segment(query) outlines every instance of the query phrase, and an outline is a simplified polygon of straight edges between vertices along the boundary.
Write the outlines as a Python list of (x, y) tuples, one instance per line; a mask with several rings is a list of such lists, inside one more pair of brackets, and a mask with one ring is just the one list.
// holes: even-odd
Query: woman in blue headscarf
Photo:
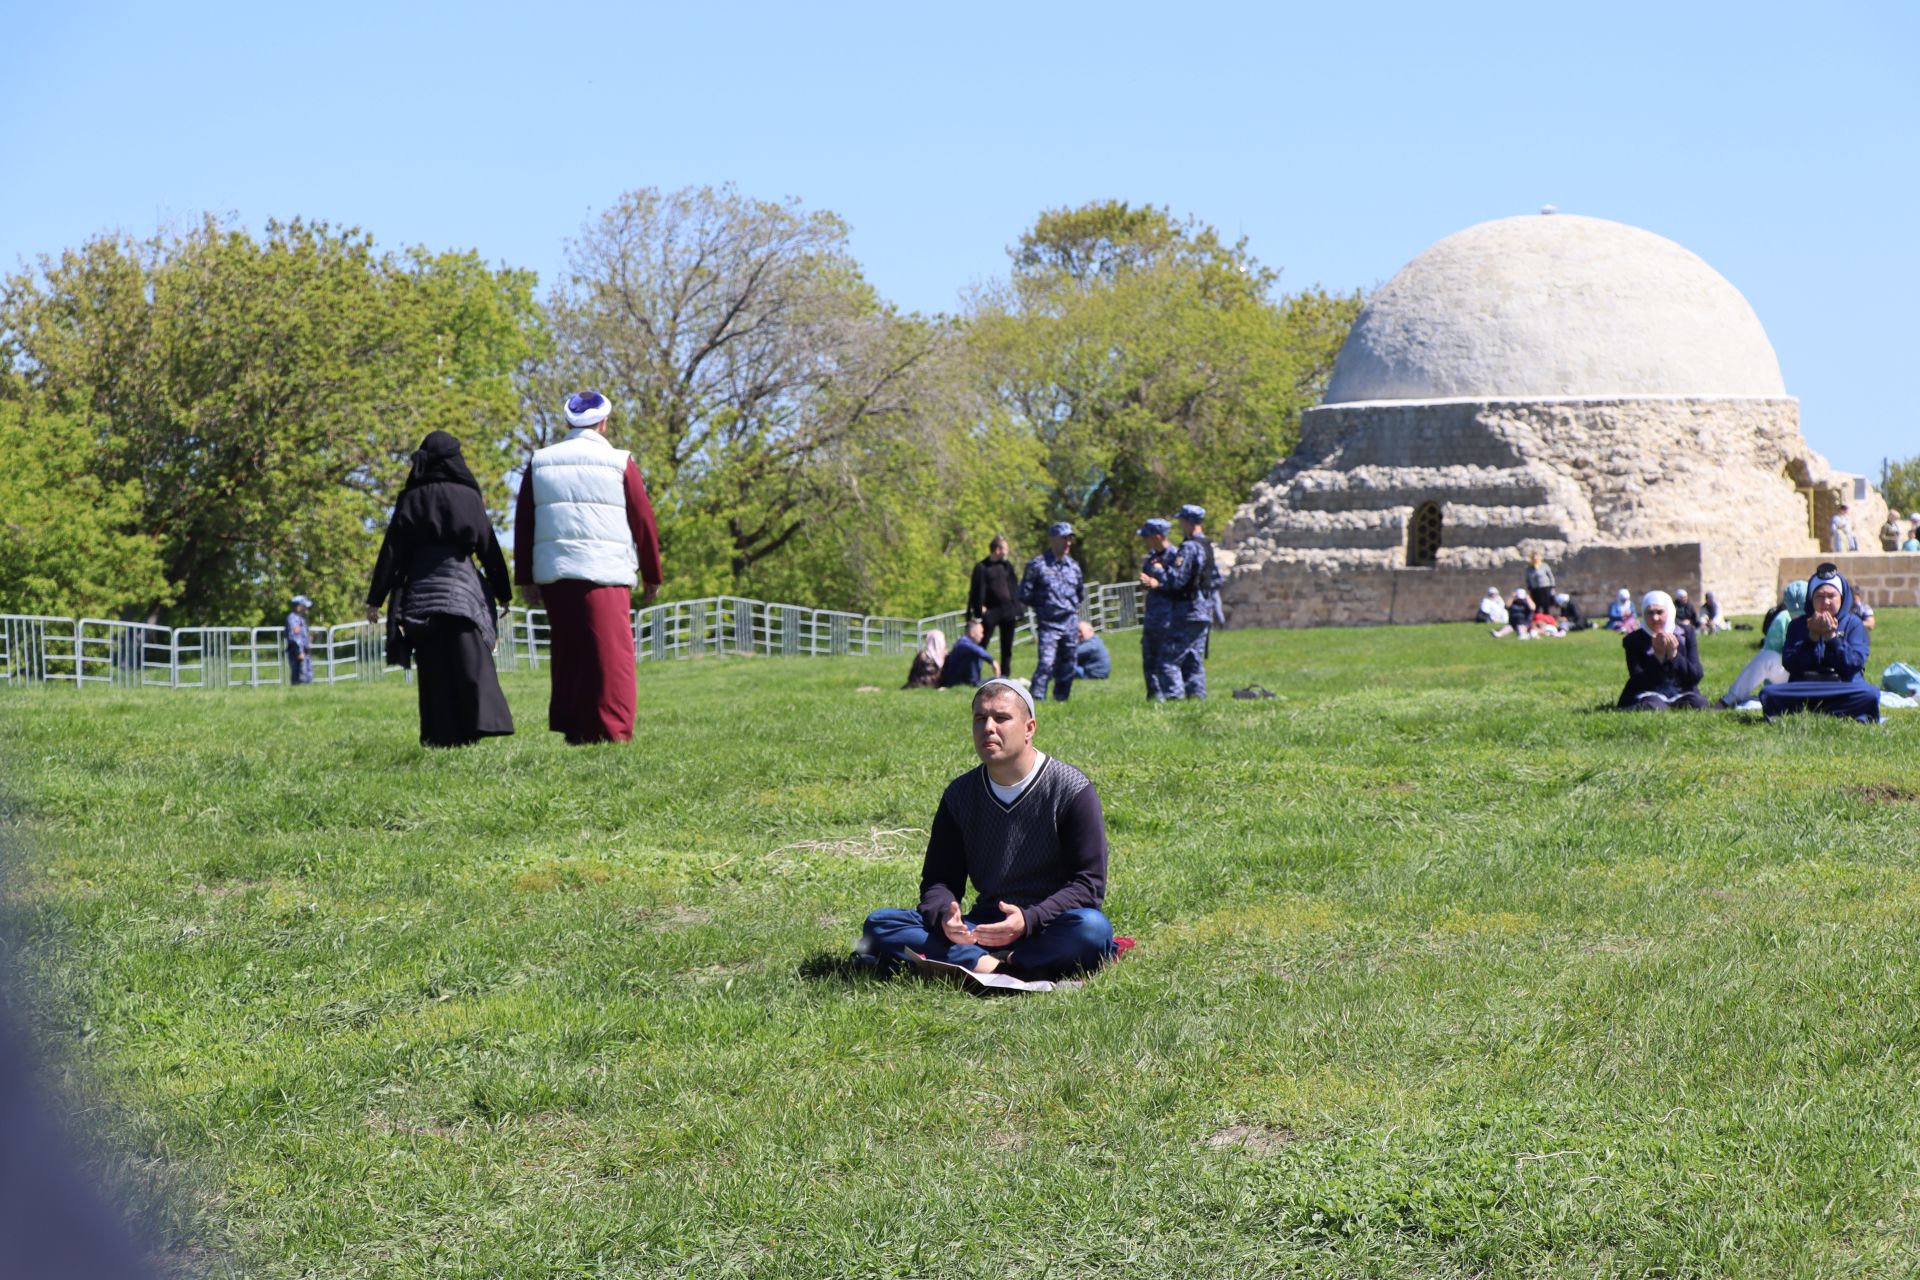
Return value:
[(1832, 563), (1822, 563), (1807, 583), (1807, 614), (1788, 623), (1781, 658), (1790, 682), (1766, 687), (1760, 694), (1763, 711), (1769, 719), (1795, 711), (1816, 711), (1872, 723), (1880, 721), (1879, 692), (1863, 678), (1870, 651), (1870, 633), (1853, 610), (1853, 589)]

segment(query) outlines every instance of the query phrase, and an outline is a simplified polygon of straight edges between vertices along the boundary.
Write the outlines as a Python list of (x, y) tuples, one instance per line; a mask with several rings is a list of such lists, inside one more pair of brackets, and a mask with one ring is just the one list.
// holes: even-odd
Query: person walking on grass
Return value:
[(1031, 684), (1033, 701), (1047, 701), (1050, 679), (1057, 701), (1068, 701), (1073, 683), (1078, 617), (1085, 591), (1081, 567), (1070, 555), (1074, 533), (1071, 523), (1061, 521), (1050, 526), (1048, 551), (1029, 560), (1018, 590), (1018, 600), (1032, 609), (1038, 651), (1036, 669)]
[(1015, 632), (1022, 614), (1019, 596), (1019, 583), (1008, 555), (1008, 544), (1005, 537), (996, 535), (989, 544), (988, 556), (974, 565), (969, 590), (967, 618), (980, 620), (983, 626), (982, 644), (989, 645), (996, 629), (999, 633), (1000, 651), (999, 670), (1003, 672), (1011, 671), (1011, 653)]
[(548, 724), (571, 745), (632, 740), (636, 709), (635, 649), (631, 613), (635, 581), (644, 583), (642, 604), (652, 605), (662, 579), (657, 528), (641, 472), (629, 453), (614, 448), (606, 438), (611, 402), (595, 391), (570, 396), (564, 411), (572, 430), (559, 442), (532, 454), (516, 502), (514, 577), (530, 604), (547, 609), (552, 673)]
[(296, 685), (312, 684), (313, 679), (311, 642), (311, 634), (308, 617), (312, 602), (306, 595), (294, 595), (290, 601), (290, 608), (283, 623), (286, 650), (290, 669), (290, 683)]
[(515, 726), (497, 677), (492, 654), (497, 642), (497, 607), (511, 604), (512, 582), (477, 480), (465, 462), (457, 438), (438, 430), (428, 434), (412, 457), (408, 478), (398, 497), (377, 558), (367, 596), (367, 621), (378, 623), (381, 606), (389, 600), (388, 662), (404, 667), (417, 663), (420, 742), (429, 747), (468, 746), (483, 737), (512, 735)]
[[(1005, 970), (1015, 977), (1052, 980), (1096, 969), (1116, 954), (1113, 927), (1101, 909), (1106, 891), (1108, 850), (1102, 809), (1094, 786), (1079, 769), (1035, 749), (1036, 709), (1026, 692), (1010, 680), (994, 678), (976, 690), (971, 705), (974, 752), (981, 763), (948, 784), (937, 806), (923, 863), (917, 909), (881, 909), (868, 916), (854, 952), (854, 962), (889, 972), (918, 955), (984, 973)], [(976, 896), (965, 913), (960, 904), (970, 882)]]

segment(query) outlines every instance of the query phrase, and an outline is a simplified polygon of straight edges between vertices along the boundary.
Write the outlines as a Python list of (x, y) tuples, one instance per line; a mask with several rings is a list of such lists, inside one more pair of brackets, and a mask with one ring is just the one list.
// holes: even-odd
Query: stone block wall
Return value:
[(1833, 562), (1854, 586), (1857, 594), (1875, 607), (1920, 607), (1920, 552), (1863, 553), (1842, 555), (1789, 556), (1778, 561), (1776, 586), (1781, 589), (1790, 581), (1806, 581), (1820, 563)]
[[(1379, 567), (1344, 573), (1315, 563), (1270, 561), (1245, 574), (1235, 573), (1236, 590), (1226, 598), (1229, 627), (1297, 627), (1379, 625), (1470, 620), (1489, 585), (1507, 596), (1525, 582), (1525, 562), (1516, 558), (1506, 569)], [(1554, 566), (1559, 589), (1573, 594), (1587, 616), (1603, 619), (1613, 593), (1624, 586), (1637, 598), (1647, 590), (1685, 588), (1698, 600), (1702, 587), (1703, 548), (1698, 542), (1627, 547), (1598, 546), (1581, 549)]]

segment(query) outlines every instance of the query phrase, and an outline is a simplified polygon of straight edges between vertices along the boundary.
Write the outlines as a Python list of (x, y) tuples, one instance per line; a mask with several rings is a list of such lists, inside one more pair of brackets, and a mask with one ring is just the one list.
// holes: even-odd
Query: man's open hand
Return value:
[(993, 923), (977, 926), (973, 933), (973, 940), (979, 945), (990, 948), (1006, 946), (1025, 938), (1026, 923), (1023, 911), (1020, 907), (1001, 901), (998, 905), (1004, 914), (1004, 919)]
[(949, 905), (948, 913), (942, 923), (942, 931), (950, 942), (959, 945), (972, 945), (976, 943), (975, 931), (963, 920), (959, 904), (954, 902)]

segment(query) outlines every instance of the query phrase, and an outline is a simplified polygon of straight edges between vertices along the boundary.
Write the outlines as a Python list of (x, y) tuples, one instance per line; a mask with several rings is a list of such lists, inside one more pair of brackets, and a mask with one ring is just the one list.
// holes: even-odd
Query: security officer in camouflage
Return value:
[(1147, 544), (1139, 581), (1147, 588), (1141, 637), (1142, 669), (1149, 700), (1162, 699), (1161, 658), (1173, 612), (1171, 599), (1165, 592), (1154, 588), (1167, 576), (1169, 562), (1174, 558), (1172, 548), (1168, 545), (1169, 521), (1155, 517), (1147, 520), (1136, 533)]
[[(1203, 647), (1207, 637), (1210, 603), (1204, 595), (1205, 556), (1200, 543), (1189, 540), (1169, 549), (1167, 543), (1168, 521), (1156, 518), (1143, 526), (1140, 534), (1148, 540), (1150, 567), (1142, 571), (1141, 582), (1148, 590), (1149, 629), (1156, 637), (1153, 643), (1153, 672), (1149, 685), (1150, 696), (1157, 699), (1205, 698)], [(1150, 553), (1160, 551), (1157, 561)]]
[(1018, 599), (1032, 610), (1039, 658), (1030, 691), (1034, 702), (1046, 701), (1051, 677), (1057, 702), (1070, 699), (1078, 639), (1078, 618), (1084, 598), (1084, 582), (1080, 566), (1069, 554), (1074, 533), (1071, 524), (1063, 521), (1051, 525), (1048, 551), (1028, 561), (1018, 591)]
[[(1207, 598), (1205, 613), (1209, 631), (1200, 648), (1202, 659), (1210, 655), (1210, 628), (1225, 622), (1220, 596), (1221, 575), (1218, 570), (1213, 545), (1204, 530), (1205, 509), (1191, 502), (1181, 507), (1176, 516), (1183, 532), (1184, 540), (1197, 542), (1204, 557), (1205, 564), (1202, 576), (1202, 589)], [(1204, 690), (1204, 667), (1196, 668), (1200, 684)]]

